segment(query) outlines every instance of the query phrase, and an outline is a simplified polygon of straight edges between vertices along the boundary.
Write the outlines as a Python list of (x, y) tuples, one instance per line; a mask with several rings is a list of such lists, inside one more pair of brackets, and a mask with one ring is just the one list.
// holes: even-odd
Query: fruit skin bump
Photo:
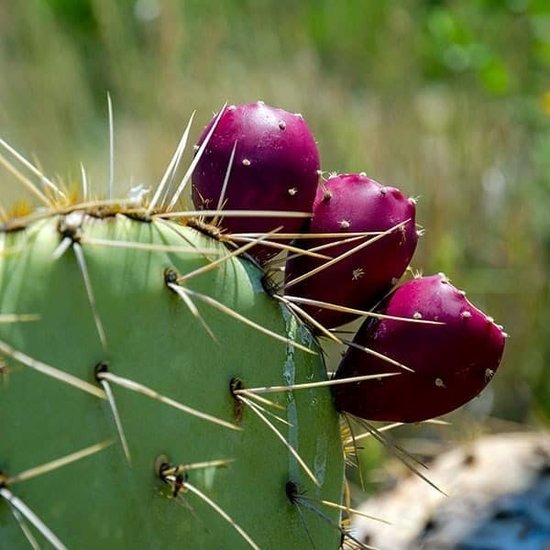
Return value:
[(333, 387), (333, 396), (338, 409), (368, 420), (416, 422), (445, 414), (461, 406), (479, 394), (494, 376), (502, 357), (506, 335), (493, 320), (469, 302), (464, 293), (453, 286), (443, 274), (409, 280), (401, 286), (378, 308), (377, 313), (421, 321), (436, 321), (442, 324), (414, 323), (406, 320), (384, 319), (368, 319), (361, 327), (353, 343), (390, 358), (415, 371), (410, 372), (356, 347), (350, 348), (342, 360), (335, 375), (337, 379), (369, 374), (395, 372), (396, 376)]
[[(193, 173), (193, 191), (192, 196), (195, 207), (202, 209), (215, 209), (222, 205), (227, 210), (298, 212), (310, 213), (318, 184), (320, 163), (319, 154), (315, 140), (302, 115), (269, 106), (262, 102), (226, 107)], [(282, 232), (291, 233), (301, 232), (307, 218), (302, 217), (294, 218), (281, 215), (269, 217), (222, 217), (221, 226), (228, 232), (269, 232), (280, 226)], [(259, 259), (264, 259), (277, 253), (277, 249), (257, 246), (252, 253)], [(215, 122), (215, 117), (206, 127), (197, 144), (202, 144)], [(224, 183), (234, 146), (235, 152), (226, 188), (224, 193)]]
[[(371, 235), (343, 244), (339, 244), (322, 250), (323, 254), (334, 258), (356, 248), (349, 256), (289, 287), (288, 294), (357, 309), (371, 309), (402, 275), (411, 260), (417, 244), (417, 233), (415, 225), (416, 202), (406, 197), (398, 188), (384, 186), (363, 174), (342, 174), (328, 179), (318, 190), (313, 207), (313, 217), (307, 229), (310, 234), (329, 233), (342, 233), (342, 238), (314, 238), (296, 243), (308, 249), (337, 242), (346, 237), (346, 233), (369, 232), (389, 232), (383, 236)], [(327, 328), (337, 327), (353, 319), (357, 315), (314, 306), (305, 306), (304, 310)], [(303, 255), (291, 259), (287, 262), (285, 275), (287, 284), (321, 266), (325, 261)]]

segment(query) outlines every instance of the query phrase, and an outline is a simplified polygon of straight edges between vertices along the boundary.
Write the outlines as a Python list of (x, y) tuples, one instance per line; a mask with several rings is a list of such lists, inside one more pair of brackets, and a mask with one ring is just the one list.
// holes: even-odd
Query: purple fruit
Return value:
[[(198, 209), (217, 209), (232, 151), (236, 142), (236, 149), (229, 180), (224, 196), (224, 210), (263, 210), (311, 212), (318, 183), (320, 163), (318, 149), (309, 128), (301, 115), (292, 113), (257, 102), (250, 104), (227, 107), (219, 120), (218, 124), (193, 174), (193, 202)], [(303, 218), (277, 217), (223, 217), (222, 227), (230, 233), (246, 232), (265, 233), (283, 225), (282, 232), (293, 233), (300, 232), (307, 221)], [(278, 252), (275, 248), (255, 247), (255, 255), (263, 259)], [(213, 125), (213, 119), (205, 129), (199, 140), (200, 145)]]
[(333, 386), (333, 395), (338, 409), (368, 420), (415, 422), (445, 414), (461, 406), (479, 394), (492, 378), (499, 365), (503, 352), (506, 335), (494, 321), (470, 303), (463, 292), (457, 290), (442, 274), (414, 279), (403, 284), (384, 302), (378, 312), (392, 316), (437, 321), (444, 324), (434, 325), (389, 319), (367, 320), (361, 327), (354, 340), (355, 344), (369, 348), (398, 362), (415, 372), (406, 371), (360, 349), (350, 348), (339, 365), (335, 377), (339, 379), (378, 373), (399, 372), (397, 376)]
[[(362, 174), (346, 174), (329, 178), (324, 185), (318, 189), (313, 208), (313, 217), (307, 231), (312, 234), (323, 233), (342, 233), (342, 239), (349, 233), (362, 232), (384, 232), (402, 223), (404, 225), (364, 247), (367, 240), (375, 237), (366, 237), (349, 243), (336, 245), (320, 252), (334, 258), (359, 246), (363, 247), (344, 259), (313, 275), (287, 287), (286, 294), (358, 309), (370, 309), (384, 296), (402, 275), (410, 261), (417, 244), (417, 234), (415, 226), (415, 202), (406, 197), (396, 188), (384, 186)], [(327, 260), (321, 260), (307, 256), (300, 256), (287, 261), (285, 275), (287, 286), (293, 280), (323, 265)], [(303, 306), (307, 313), (328, 328), (339, 326), (353, 319), (355, 315), (313, 306)], [(333, 242), (340, 239), (313, 238), (296, 243), (308, 249)]]

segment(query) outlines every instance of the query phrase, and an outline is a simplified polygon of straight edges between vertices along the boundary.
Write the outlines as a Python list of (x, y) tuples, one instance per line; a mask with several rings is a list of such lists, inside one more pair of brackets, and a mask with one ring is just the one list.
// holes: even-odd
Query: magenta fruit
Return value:
[(420, 321), (436, 321), (442, 324), (431, 324), (389, 319), (373, 319), (365, 321), (354, 339), (356, 345), (365, 347), (402, 364), (415, 372), (405, 370), (358, 348), (350, 348), (338, 367), (335, 377), (339, 379), (370, 374), (398, 372), (398, 375), (351, 384), (334, 386), (334, 399), (338, 409), (368, 420), (415, 422), (445, 414), (461, 406), (479, 394), (492, 378), (499, 365), (503, 352), (506, 334), (491, 319), (467, 300), (464, 293), (452, 286), (442, 274), (410, 280), (398, 288), (382, 305), (378, 313)]
[[(310, 213), (318, 184), (320, 163), (318, 150), (312, 134), (302, 116), (258, 102), (250, 104), (226, 107), (193, 173), (193, 201), (196, 207), (202, 209), (217, 209), (220, 205), (225, 210), (304, 212)], [(223, 218), (221, 225), (227, 231), (233, 233), (249, 232), (267, 233), (282, 225), (282, 232), (295, 233), (302, 231), (306, 219), (281, 216), (269, 217), (228, 217)], [(278, 253), (278, 249), (256, 246), (252, 253), (261, 260)], [(224, 182), (234, 146), (235, 153), (226, 189), (223, 194)], [(199, 145), (203, 142), (214, 123), (215, 118), (207, 126), (199, 140)], [(218, 204), (223, 192), (222, 205)]]
[[(371, 309), (402, 275), (410, 261), (417, 244), (417, 234), (415, 224), (415, 203), (393, 187), (386, 187), (362, 174), (345, 174), (329, 178), (324, 185), (318, 189), (313, 208), (313, 217), (308, 228), (308, 233), (342, 233), (342, 237), (334, 239), (314, 238), (296, 243), (309, 249), (343, 239), (348, 233), (365, 232), (389, 232), (382, 236), (371, 235), (357, 240), (323, 249), (321, 253), (335, 258), (357, 247), (356, 252), (326, 268), (292, 285), (292, 281), (323, 265), (327, 261), (305, 256), (294, 257), (287, 262), (286, 271), (287, 294), (357, 309)], [(353, 314), (307, 305), (304, 310), (327, 328), (339, 326), (353, 319)], [(372, 243), (365, 245), (372, 238)]]

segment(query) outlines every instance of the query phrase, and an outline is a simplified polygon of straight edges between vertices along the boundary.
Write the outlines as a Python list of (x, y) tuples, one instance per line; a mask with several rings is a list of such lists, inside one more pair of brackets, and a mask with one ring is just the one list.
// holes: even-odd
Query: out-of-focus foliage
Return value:
[[(305, 0), (298, 2), (287, 0), (29, 0), (0, 4), (0, 132), (3, 138), (40, 160), (46, 172), (77, 183), (82, 160), (96, 189), (106, 185), (107, 164), (106, 91), (111, 93), (115, 107), (117, 184), (122, 188), (135, 183), (156, 183), (192, 110), (198, 110), (194, 136), (222, 103), (261, 100), (304, 113), (319, 141), (325, 171), (366, 171), (373, 177), (420, 197), (418, 221), (427, 229), (413, 265), (426, 272), (445, 271), (457, 286), (468, 289), (468, 295), (504, 325), (511, 336), (501, 372), (495, 381), (494, 389), (471, 408), (471, 416), (490, 413), (508, 420), (542, 421), (550, 417), (550, 339), (546, 336), (550, 318), (550, 3), (545, 0), (385, 0)], [(22, 195), (6, 172), (0, 179), (2, 203)]]

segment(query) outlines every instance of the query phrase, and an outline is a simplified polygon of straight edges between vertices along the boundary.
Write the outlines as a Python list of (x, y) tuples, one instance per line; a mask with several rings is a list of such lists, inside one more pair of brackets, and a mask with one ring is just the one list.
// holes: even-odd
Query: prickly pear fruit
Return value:
[[(234, 210), (292, 212), (310, 213), (318, 184), (320, 163), (318, 149), (312, 134), (302, 116), (258, 102), (249, 104), (227, 107), (219, 119), (212, 135), (193, 173), (193, 202), (197, 208)], [(221, 225), (227, 232), (240, 233), (266, 233), (282, 226), (281, 232), (292, 233), (300, 232), (306, 221), (304, 217), (279, 216), (223, 217)], [(250, 252), (260, 260), (280, 252), (276, 249), (258, 245)], [(199, 139), (199, 146), (205, 140), (216, 119), (212, 119)], [(230, 174), (224, 191), (224, 181), (229, 167)], [(230, 162), (234, 146), (235, 152), (231, 167)]]
[[(415, 226), (415, 203), (393, 187), (386, 187), (362, 174), (344, 174), (330, 178), (318, 189), (313, 208), (313, 217), (307, 229), (310, 234), (331, 233), (341, 233), (343, 237), (334, 239), (314, 238), (298, 242), (300, 246), (310, 249), (331, 243), (337, 243), (351, 233), (365, 232), (386, 233), (366, 235), (355, 240), (323, 249), (322, 253), (334, 258), (356, 249), (353, 253), (332, 265), (309, 276), (307, 275), (329, 261), (302, 255), (287, 260), (285, 271), (287, 294), (356, 309), (370, 309), (391, 287), (402, 275), (411, 259), (417, 244), (417, 234)], [(303, 308), (315, 319), (327, 328), (339, 326), (357, 317), (352, 314), (312, 305)]]
[[(42, 547), (47, 540), (57, 548), (248, 548), (305, 548), (312, 539), (317, 548), (337, 548), (341, 536), (337, 528), (314, 514), (301, 512), (288, 501), (285, 490), (287, 482), (299, 483), (314, 498), (340, 502), (343, 486), (343, 457), (337, 416), (327, 387), (272, 394), (268, 397), (278, 408), (236, 392), (242, 384), (245, 388), (327, 380), (323, 366), (314, 337), (262, 288), (263, 273), (252, 261), (230, 255), (225, 245), (191, 227), (140, 215), (135, 208), (128, 217), (99, 202), (96, 207), (64, 214), (37, 212), (36, 220), (16, 220), (0, 227), (0, 547), (13, 549), (26, 548), (25, 527)], [(339, 510), (323, 509), (323, 515), (338, 525)], [(33, 512), (40, 528), (22, 511), (21, 503)], [(301, 466), (289, 447), (302, 459), (308, 470)], [(280, 416), (287, 424), (272, 419), (270, 412)]]
[[(392, 318), (370, 319), (363, 324), (354, 340), (355, 347), (350, 348), (342, 360), (335, 375), (337, 379), (378, 373), (398, 372), (396, 376), (333, 387), (333, 395), (338, 409), (368, 420), (417, 422), (450, 412), (477, 396), (493, 377), (502, 357), (506, 334), (494, 321), (470, 303), (463, 292), (452, 286), (442, 274), (409, 280), (392, 293), (377, 312), (389, 316), (409, 319), (397, 320)], [(363, 347), (396, 361), (414, 372), (403, 369), (359, 348)], [(421, 321), (434, 321), (441, 324), (428, 324)]]

